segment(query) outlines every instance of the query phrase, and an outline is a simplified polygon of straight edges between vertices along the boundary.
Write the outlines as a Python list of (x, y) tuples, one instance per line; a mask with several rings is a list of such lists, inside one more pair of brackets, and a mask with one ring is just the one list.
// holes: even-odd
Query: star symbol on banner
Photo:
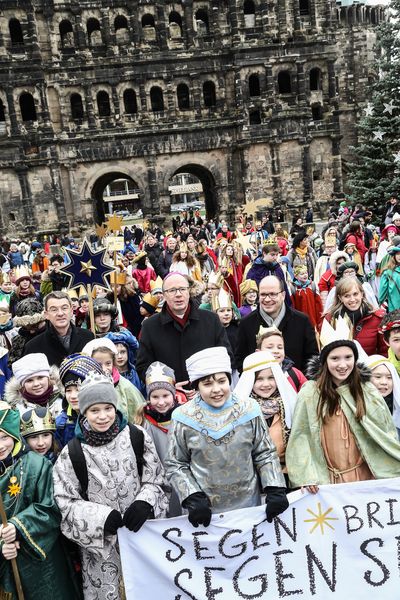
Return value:
[(374, 131), (373, 134), (374, 138), (372, 139), (382, 141), (385, 134), (386, 133), (380, 130), (376, 130), (378, 131)]
[(122, 217), (118, 216), (114, 213), (106, 222), (106, 226), (108, 230), (114, 232), (118, 232), (120, 231), (122, 227), (123, 219)]
[(383, 113), (384, 113), (388, 112), (391, 116), (394, 109), (395, 108), (393, 104), (393, 100), (391, 100), (390, 103), (383, 103), (385, 108), (384, 107)]
[(317, 504), (318, 510), (317, 514), (308, 508), (307, 511), (314, 517), (303, 521), (306, 523), (314, 523), (313, 527), (310, 529), (309, 533), (313, 533), (316, 528), (320, 527), (322, 535), (324, 532), (324, 526), (326, 526), (333, 530), (335, 529), (328, 521), (340, 520), (338, 518), (326, 516), (334, 509), (332, 507), (328, 508), (325, 512), (322, 512), (321, 502)]
[(400, 149), (397, 153), (393, 154), (395, 164), (396, 163), (400, 163)]
[(104, 257), (107, 251), (106, 248), (97, 251), (93, 251), (86, 239), (83, 243), (81, 250), (77, 251), (76, 250), (66, 249), (67, 256), (70, 262), (64, 266), (61, 272), (65, 273), (71, 278), (69, 288), (74, 288), (83, 285), (86, 289), (89, 284), (93, 286), (96, 284), (109, 289), (109, 283), (106, 276), (114, 270), (114, 267), (107, 265), (104, 261)]
[(365, 109), (365, 115), (366, 117), (374, 115), (373, 114), (373, 105), (370, 103), (368, 103)]

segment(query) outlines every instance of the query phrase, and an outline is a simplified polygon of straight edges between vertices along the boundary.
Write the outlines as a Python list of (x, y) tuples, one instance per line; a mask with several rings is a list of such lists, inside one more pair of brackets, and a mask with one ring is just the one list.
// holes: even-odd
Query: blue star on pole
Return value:
[(114, 271), (114, 268), (107, 265), (104, 261), (104, 256), (107, 249), (102, 249), (97, 251), (93, 251), (85, 239), (80, 251), (65, 249), (70, 262), (61, 270), (71, 278), (69, 288), (74, 288), (83, 285), (86, 289), (89, 284), (93, 286), (98, 285), (109, 289), (109, 284), (105, 276)]

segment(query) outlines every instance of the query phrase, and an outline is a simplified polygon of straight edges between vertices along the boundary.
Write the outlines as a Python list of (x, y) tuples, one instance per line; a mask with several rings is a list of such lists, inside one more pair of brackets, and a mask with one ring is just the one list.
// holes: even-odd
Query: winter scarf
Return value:
[(120, 430), (120, 420), (117, 414), (114, 422), (107, 431), (103, 432), (98, 432), (93, 430), (89, 424), (87, 418), (83, 416), (80, 420), (81, 429), (84, 441), (89, 445), (97, 447), (105, 445), (109, 443), (119, 434)]
[(293, 283), (298, 289), (305, 289), (309, 287), (311, 283), (311, 280), (307, 279), (306, 282), (302, 282), (297, 279), (295, 279), (294, 278)]
[(12, 330), (14, 326), (12, 319), (9, 319), (11, 320), (7, 323), (3, 325), (0, 325), (0, 334)]
[(23, 398), (27, 401), (42, 407), (46, 407), (52, 395), (54, 390), (52, 385), (50, 385), (46, 392), (41, 396), (37, 396), (33, 394), (28, 393), (23, 387), (20, 391)]
[(295, 250), (295, 252), (299, 255), (301, 259), (305, 259), (307, 256), (308, 251), (308, 247), (304, 248), (297, 247)]
[(269, 327), (274, 326), (279, 327), (279, 326), (285, 315), (286, 310), (286, 306), (284, 303), (279, 313), (275, 319), (273, 318), (268, 314), (264, 311), (261, 305), (259, 307), (260, 314), (263, 319)]
[(364, 317), (369, 314), (370, 310), (363, 302), (358, 310), (352, 311), (348, 309), (343, 306), (339, 313), (343, 318), (347, 315), (351, 322), (353, 326), (356, 326), (359, 321)]

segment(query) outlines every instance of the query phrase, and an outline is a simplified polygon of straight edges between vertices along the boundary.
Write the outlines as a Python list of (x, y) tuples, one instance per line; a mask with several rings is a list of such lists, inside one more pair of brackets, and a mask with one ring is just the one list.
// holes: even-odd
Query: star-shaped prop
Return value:
[(104, 256), (107, 249), (102, 249), (97, 251), (93, 251), (86, 240), (85, 240), (80, 251), (76, 251), (69, 249), (65, 249), (70, 262), (61, 271), (71, 277), (69, 288), (74, 288), (82, 285), (86, 287), (90, 284), (93, 286), (96, 284), (109, 289), (109, 283), (105, 277), (115, 269), (104, 263)]
[(118, 216), (114, 213), (111, 217), (109, 217), (106, 223), (106, 226), (108, 230), (114, 232), (118, 232), (120, 231), (122, 227), (123, 219), (122, 217)]
[(400, 163), (400, 151), (396, 152), (398, 153), (393, 154), (395, 164), (396, 163)]
[(363, 110), (365, 110), (365, 115), (366, 117), (374, 115), (373, 114), (373, 105), (370, 103), (368, 103), (367, 107)]
[(382, 141), (385, 134), (386, 133), (380, 130), (376, 130), (378, 131), (374, 131), (373, 134), (374, 138), (372, 139)]
[(393, 100), (391, 100), (390, 103), (383, 103), (385, 108), (384, 107), (383, 113), (384, 113), (388, 112), (391, 116), (395, 107), (393, 104)]
[(107, 232), (107, 228), (104, 223), (101, 225), (96, 225), (96, 233), (99, 238), (102, 239), (104, 238)]

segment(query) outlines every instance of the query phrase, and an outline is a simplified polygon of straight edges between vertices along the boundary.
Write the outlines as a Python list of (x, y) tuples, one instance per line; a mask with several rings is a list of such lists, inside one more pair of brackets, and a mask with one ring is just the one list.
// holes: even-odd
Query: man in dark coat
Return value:
[(47, 325), (46, 330), (29, 341), (25, 346), (23, 355), (40, 352), (45, 354), (48, 360), (50, 365), (54, 365), (59, 366), (64, 358), (71, 354), (80, 352), (87, 343), (95, 337), (91, 331), (79, 328), (72, 324), (71, 320), (73, 315), (71, 300), (66, 292), (58, 291), (49, 293), (44, 299), (45, 307), (44, 315), (47, 321)]
[[(142, 327), (139, 348), (137, 355), (136, 370), (143, 381), (147, 368), (154, 361), (161, 361), (174, 370), (178, 389), (185, 389), (188, 383), (188, 377), (185, 362), (192, 354), (210, 347), (225, 346), (231, 355), (231, 348), (225, 331), (216, 315), (210, 311), (200, 310), (194, 307), (190, 301), (188, 278), (179, 274), (171, 274), (166, 277), (163, 283), (165, 302), (161, 312), (152, 316), (144, 321)], [(190, 398), (195, 393), (191, 391), (187, 394)]]
[(275, 276), (267, 276), (260, 282), (259, 291), (259, 308), (240, 321), (236, 352), (237, 369), (241, 370), (244, 358), (256, 350), (256, 339), (260, 326), (267, 327), (275, 326), (282, 332), (285, 345), (285, 355), (293, 361), (295, 367), (303, 371), (309, 359), (313, 356), (319, 354), (315, 333), (308, 318), (305, 314), (286, 306), (284, 301), (285, 297), (282, 281)]

